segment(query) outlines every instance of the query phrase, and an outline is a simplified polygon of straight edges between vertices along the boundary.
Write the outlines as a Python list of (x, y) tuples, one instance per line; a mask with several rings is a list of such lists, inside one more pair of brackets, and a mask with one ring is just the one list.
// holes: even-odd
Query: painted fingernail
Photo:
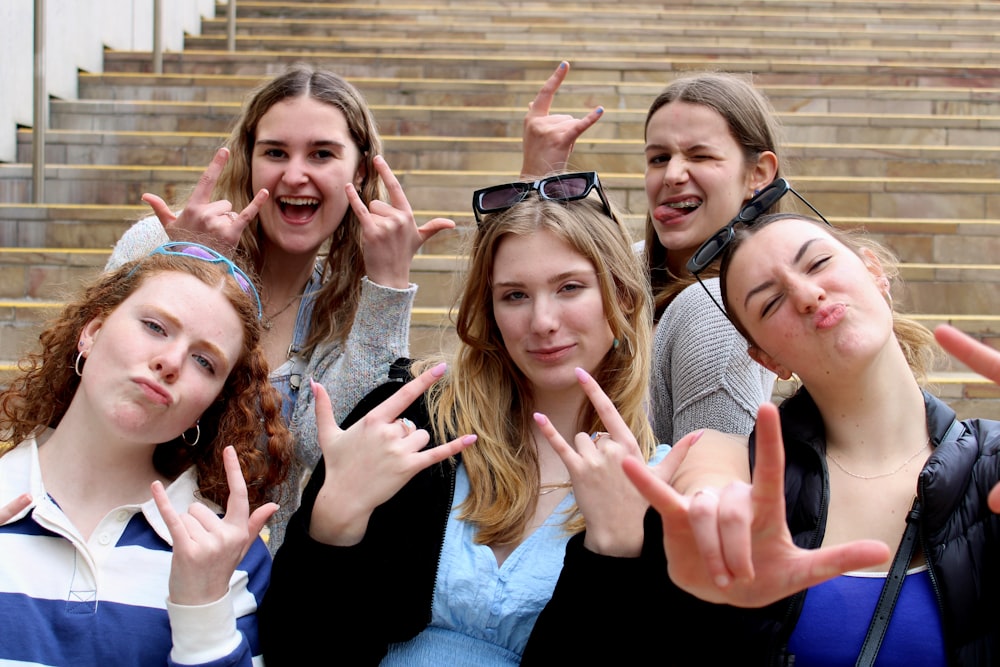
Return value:
[(447, 362), (442, 362), (436, 366), (432, 368), (431, 372), (434, 377), (439, 377), (443, 376), (446, 371), (447, 367)]

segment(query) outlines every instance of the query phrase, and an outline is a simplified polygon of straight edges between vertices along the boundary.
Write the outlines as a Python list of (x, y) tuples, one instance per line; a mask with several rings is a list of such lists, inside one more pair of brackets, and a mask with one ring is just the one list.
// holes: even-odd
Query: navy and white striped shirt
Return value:
[[(167, 602), (172, 540), (152, 498), (141, 505), (125, 505), (109, 512), (86, 541), (43, 488), (36, 441), (30, 438), (0, 458), (0, 506), (26, 492), (32, 494), (32, 504), (0, 527), (0, 664), (133, 666), (140, 665), (262, 665), (258, 641), (256, 611), (270, 578), (271, 557), (262, 539), (257, 539), (232, 577), (228, 594), (216, 602), (198, 606), (177, 605)], [(192, 467), (167, 487), (167, 495), (179, 513), (196, 501), (196, 473)]]

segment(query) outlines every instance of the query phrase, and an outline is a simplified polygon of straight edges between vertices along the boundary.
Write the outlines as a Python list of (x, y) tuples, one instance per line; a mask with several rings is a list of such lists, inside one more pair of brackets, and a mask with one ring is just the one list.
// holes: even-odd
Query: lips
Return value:
[(145, 396), (153, 403), (166, 406), (172, 404), (173, 400), (170, 394), (159, 384), (143, 378), (135, 379), (136, 384), (138, 385)]
[(561, 346), (552, 346), (544, 348), (539, 348), (528, 350), (529, 355), (540, 361), (547, 362), (558, 361), (567, 356), (574, 347), (573, 345), (565, 345)]
[(837, 325), (843, 319), (846, 314), (846, 305), (839, 303), (817, 310), (813, 317), (814, 326), (819, 330), (829, 329)]
[(304, 222), (310, 220), (316, 212), (320, 204), (320, 200), (312, 197), (298, 197), (287, 196), (277, 198), (277, 205), (283, 217), (288, 220), (294, 222)]
[(689, 197), (665, 202), (658, 205), (653, 210), (652, 217), (657, 221), (663, 224), (668, 224), (684, 218), (701, 206), (702, 202), (700, 199)]

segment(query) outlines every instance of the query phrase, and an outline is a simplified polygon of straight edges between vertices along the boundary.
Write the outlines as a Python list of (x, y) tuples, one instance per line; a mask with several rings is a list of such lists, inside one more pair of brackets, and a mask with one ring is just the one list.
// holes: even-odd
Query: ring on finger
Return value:
[(707, 495), (713, 498), (717, 501), (720, 499), (720, 495), (716, 489), (709, 487), (705, 487), (699, 489), (692, 494), (691, 498), (694, 498), (701, 494)]
[(590, 435), (590, 439), (596, 444), (601, 438), (610, 436), (609, 432), (597, 431)]
[(225, 214), (230, 218), (235, 221), (238, 217), (239, 214), (234, 211), (230, 211)]
[(404, 437), (412, 433), (417, 429), (413, 421), (407, 418), (403, 417), (396, 420), (402, 425), (404, 432)]

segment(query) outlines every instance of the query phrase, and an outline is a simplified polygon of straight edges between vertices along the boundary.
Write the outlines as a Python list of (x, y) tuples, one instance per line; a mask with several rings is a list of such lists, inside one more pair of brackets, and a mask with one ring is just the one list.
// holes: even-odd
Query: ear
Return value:
[(782, 380), (789, 380), (792, 376), (792, 372), (778, 363), (768, 354), (754, 345), (749, 345), (747, 351), (749, 356), (760, 365), (774, 373)]
[(877, 255), (870, 248), (862, 248), (860, 252), (861, 258), (879, 290), (885, 294), (889, 292), (890, 288), (890, 283), (888, 277), (885, 272)]
[(88, 322), (84, 327), (80, 335), (80, 351), (89, 353), (95, 342), (99, 332), (103, 325), (103, 318), (95, 318)]
[(754, 191), (758, 191), (764, 188), (774, 180), (778, 171), (778, 159), (775, 153), (768, 151), (764, 151), (758, 157), (756, 165), (750, 170), (749, 177), (749, 182), (750, 188)]
[(353, 183), (357, 191), (360, 193), (363, 184), (368, 174), (368, 157), (366, 153), (360, 155), (360, 159), (354, 176)]

